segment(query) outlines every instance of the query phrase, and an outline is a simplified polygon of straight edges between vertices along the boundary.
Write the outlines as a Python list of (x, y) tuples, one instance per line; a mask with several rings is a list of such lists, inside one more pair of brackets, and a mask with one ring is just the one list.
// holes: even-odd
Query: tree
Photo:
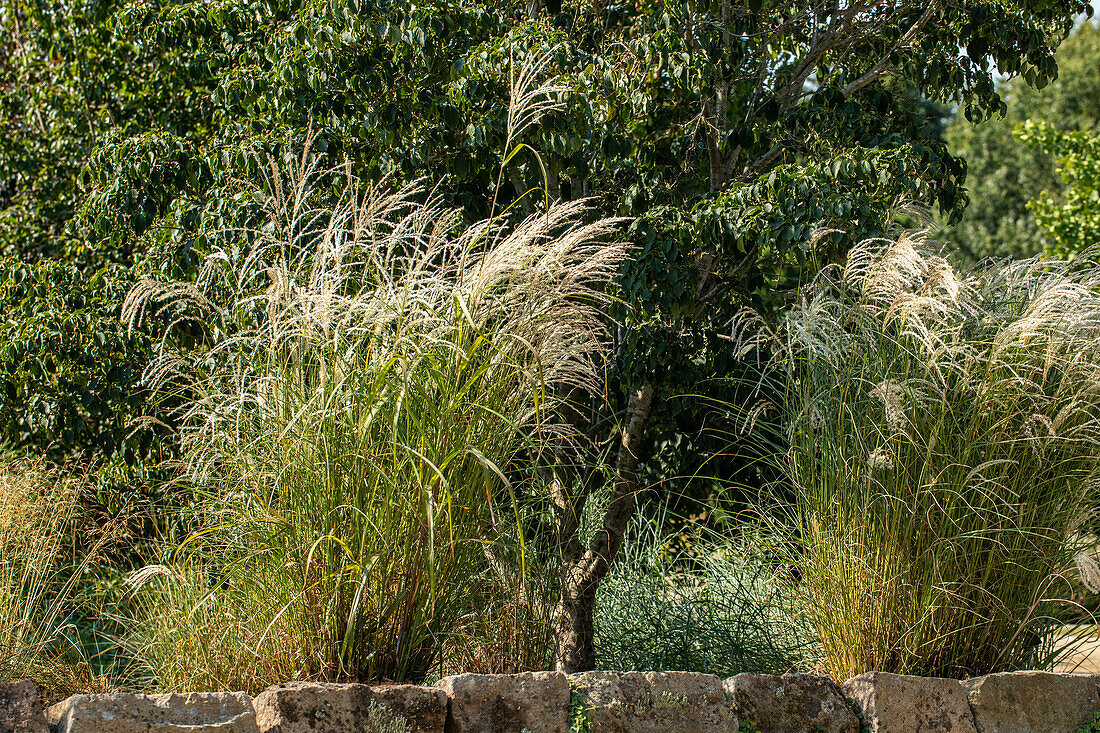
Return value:
[(1045, 233), (1049, 251), (1061, 258), (1071, 258), (1085, 249), (1100, 243), (1100, 133), (1058, 131), (1048, 123), (1029, 121), (1017, 129), (1016, 137), (1029, 146), (1055, 156), (1065, 186), (1060, 195), (1045, 191), (1027, 204)]
[[(573, 422), (592, 447), (546, 467), (555, 514), (551, 535), (562, 553), (558, 666), (572, 671), (592, 666), (592, 618), (596, 589), (617, 555), (655, 440), (699, 435), (707, 412), (695, 395), (713, 378), (741, 368), (725, 340), (731, 319), (746, 304), (765, 310), (782, 304), (785, 292), (860, 239), (882, 233), (902, 200), (940, 207), (953, 220), (964, 206), (963, 166), (929, 130), (923, 100), (960, 104), (974, 120), (1003, 110), (991, 67), (1041, 86), (1055, 77), (1054, 49), (1088, 5), (1084, 0), (943, 3), (902, 0), (872, 4), (772, 0), (638, 3), (610, 6), (578, 0), (561, 4), (372, 0), (222, 0), (171, 4), (92, 0), (80, 5), (42, 0), (33, 4), (10, 2), (0, 20), (9, 39), (0, 55), (2, 170), (9, 171), (0, 218), (0, 246), (31, 264), (57, 258), (90, 273), (116, 261), (137, 274), (187, 281), (209, 249), (208, 231), (259, 224), (259, 205), (244, 182), (261, 176), (257, 161), (290, 153), (314, 130), (331, 160), (347, 159), (367, 176), (407, 179), (430, 175), (471, 219), (482, 218), (499, 199), (531, 212), (545, 204), (524, 192), (545, 185), (547, 199), (595, 196), (598, 214), (629, 216), (636, 256), (621, 272), (616, 351), (606, 399), (576, 406)], [(509, 77), (547, 52), (563, 86), (557, 107), (506, 149)], [(616, 441), (607, 477), (611, 499), (590, 542), (581, 542), (580, 518), (605, 475), (590, 469), (610, 435)], [(203, 348), (201, 332), (180, 347)]]
[(945, 227), (942, 236), (944, 242), (958, 247), (963, 258), (971, 263), (986, 257), (1025, 257), (1044, 251), (1044, 231), (1027, 204), (1045, 191), (1056, 197), (1064, 185), (1056, 171), (1051, 151), (1026, 144), (1012, 134), (1015, 128), (1028, 120), (1043, 121), (1060, 131), (1100, 131), (1100, 77), (1095, 73), (1100, 51), (1100, 28), (1095, 21), (1080, 24), (1057, 50), (1058, 77), (1041, 90), (1029, 86), (1019, 77), (1002, 82), (998, 87), (1007, 107), (1006, 115), (975, 124), (958, 115), (947, 128), (947, 142), (952, 153), (964, 159), (967, 166), (966, 183), (970, 204), (959, 223)]

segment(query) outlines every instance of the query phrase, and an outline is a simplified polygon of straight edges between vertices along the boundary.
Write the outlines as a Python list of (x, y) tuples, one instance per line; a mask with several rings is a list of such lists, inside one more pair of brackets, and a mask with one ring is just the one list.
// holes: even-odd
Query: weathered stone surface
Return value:
[(442, 690), (411, 685), (378, 685), (295, 682), (270, 687), (255, 698), (254, 705), (260, 733), (398, 733), (443, 733), (447, 715), (447, 696)]
[(75, 695), (49, 708), (47, 715), (50, 725), (57, 733), (256, 733), (257, 729), (250, 698), (245, 693), (169, 693), (151, 695), (117, 694)]
[(740, 674), (723, 681), (724, 690), (732, 696), (738, 719), (750, 722), (762, 733), (858, 733), (859, 722), (837, 685), (828, 678), (810, 675), (789, 674), (785, 675)]
[(964, 683), (978, 733), (1031, 733), (1036, 730), (1045, 733), (1074, 733), (1100, 710), (1096, 677), (1091, 675), (1076, 675), (1029, 671), (989, 675), (972, 679)]
[(43, 733), (47, 730), (46, 721), (35, 685), (30, 681), (0, 682), (0, 733)]
[(446, 692), (449, 702), (447, 733), (519, 733), (525, 730), (529, 733), (567, 733), (569, 726), (570, 693), (567, 678), (560, 672), (529, 672), (513, 675), (462, 674), (445, 678), (436, 685)]
[(861, 715), (863, 724), (870, 733), (977, 733), (963, 684), (954, 679), (920, 677), (877, 672), (871, 672), (849, 679), (842, 687), (843, 694), (854, 701), (856, 712)]
[(729, 733), (737, 730), (738, 724), (731, 697), (724, 691), (720, 678), (706, 674), (683, 672), (586, 672), (569, 676), (587, 708), (594, 733)]

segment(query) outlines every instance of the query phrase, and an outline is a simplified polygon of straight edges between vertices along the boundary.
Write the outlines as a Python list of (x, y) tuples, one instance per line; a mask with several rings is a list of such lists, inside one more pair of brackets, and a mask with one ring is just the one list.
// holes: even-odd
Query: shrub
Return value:
[(825, 272), (787, 317), (779, 337), (788, 377), (786, 416), (791, 446), (785, 463), (796, 497), (793, 515), (805, 608), (821, 639), (829, 673), (838, 681), (869, 670), (956, 676), (1006, 670), (1036, 664), (1054, 583), (1072, 566), (1076, 531), (1092, 504), (1100, 445), (1100, 269), (1090, 255), (1069, 263), (1043, 258), (992, 266), (960, 276), (931, 245), (905, 234), (895, 241), (868, 241), (850, 252), (846, 267)]
[[(554, 419), (560, 393), (599, 386), (603, 293), (626, 248), (601, 242), (615, 222), (584, 223), (585, 203), (564, 204), (513, 225), (500, 217), (463, 226), (459, 213), (417, 188), (360, 187), (352, 177), (334, 208), (314, 209), (315, 162), (304, 154), (299, 168), (269, 181), (270, 223), (249, 242), (242, 233), (226, 232), (195, 286), (144, 282), (132, 292), (125, 311), (135, 325), (155, 319), (205, 324), (214, 347), (193, 362), (164, 351), (150, 377), (162, 392), (189, 395), (178, 421), (189, 480), (208, 496), (196, 521), (201, 530), (177, 548), (168, 567), (148, 569), (137, 577), (135, 650), (161, 687), (257, 689), (286, 678), (338, 680), (421, 680), (451, 632), (471, 626), (472, 604), (493, 587), (516, 591), (528, 578), (518, 518), (531, 465), (542, 446), (569, 436)], [(497, 556), (515, 560), (499, 568)]]
[(598, 590), (595, 636), (597, 668), (645, 671), (682, 670), (729, 676), (743, 672), (783, 673), (802, 666), (811, 653), (812, 630), (799, 621), (781, 584), (776, 582), (774, 565), (763, 559), (763, 547), (753, 542), (740, 548), (731, 541), (714, 538), (698, 539), (693, 549), (672, 551), (661, 520), (638, 517), (632, 525), (622, 557)]
[[(147, 395), (139, 383), (151, 349), (144, 335), (128, 336), (118, 319), (121, 302), (132, 279), (126, 270), (114, 266), (86, 275), (73, 266), (46, 260), (29, 264), (13, 257), (0, 257), (0, 304), (6, 316), (0, 326), (0, 442), (62, 463), (79, 455), (96, 455), (103, 474), (99, 482), (109, 485), (121, 466), (134, 468), (157, 455), (156, 434), (151, 431), (134, 432), (131, 421), (144, 412)], [(135, 470), (115, 485), (130, 486)]]

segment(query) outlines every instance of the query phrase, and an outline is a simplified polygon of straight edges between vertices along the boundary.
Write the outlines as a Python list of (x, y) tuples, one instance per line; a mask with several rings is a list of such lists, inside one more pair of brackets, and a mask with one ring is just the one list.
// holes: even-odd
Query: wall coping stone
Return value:
[(464, 674), (446, 677), (436, 685), (448, 695), (449, 711), (446, 733), (568, 733), (570, 725), (570, 691), (567, 679), (563, 673), (543, 671), (508, 675)]
[(253, 702), (260, 733), (426, 733), (443, 733), (447, 717), (447, 696), (441, 689), (412, 685), (378, 685), (305, 682), (292, 682), (270, 687), (258, 695)]
[(968, 680), (963, 683), (974, 718), (978, 733), (1028, 733), (1033, 730), (1042, 730), (1048, 733), (1074, 733), (1083, 725), (1091, 721), (1095, 713), (1100, 712), (1100, 676), (1061, 674), (1036, 671), (1024, 671), (989, 675)]
[(47, 728), (46, 720), (37, 689), (33, 682), (26, 680), (21, 681), (0, 681), (0, 733), (46, 733)]
[(772, 675), (743, 673), (726, 679), (723, 683), (724, 689), (732, 696), (738, 718), (751, 723), (761, 733), (858, 733), (859, 721), (837, 685), (827, 677), (799, 674)]
[(595, 671), (569, 675), (569, 679), (588, 710), (594, 733), (725, 733), (738, 730), (738, 719), (733, 707), (732, 697), (725, 691), (719, 678), (708, 674), (685, 672), (628, 672)]
[(233, 693), (185, 693), (139, 694), (121, 693), (86, 695), (75, 695), (50, 707), (45, 714), (54, 733), (258, 733), (251, 698), (244, 693)]
[(198, 693), (74, 695), (44, 711), (36, 688), (30, 681), (0, 682), (0, 733), (183, 733), (552, 733), (569, 733), (572, 712), (582, 711), (593, 733), (737, 733), (740, 718), (762, 733), (1072, 733), (1100, 712), (1100, 675), (1062, 674), (1033, 671), (993, 674), (964, 681), (873, 672), (854, 677), (839, 687), (824, 677), (797, 674), (777, 675), (741, 674), (722, 681), (712, 675), (683, 672), (630, 672), (596, 671), (569, 675), (556, 672), (533, 672), (511, 675), (460, 674), (445, 678), (435, 687), (294, 682), (272, 686), (253, 699), (243, 693)]
[(857, 713), (868, 733), (977, 733), (963, 684), (955, 679), (913, 676), (879, 672), (871, 672), (849, 679), (842, 687), (844, 694), (852, 700)]

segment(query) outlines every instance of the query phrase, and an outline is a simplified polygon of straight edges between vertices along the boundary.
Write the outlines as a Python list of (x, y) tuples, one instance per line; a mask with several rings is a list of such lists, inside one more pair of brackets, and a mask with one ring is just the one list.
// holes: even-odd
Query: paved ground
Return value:
[(1072, 672), (1084, 674), (1100, 674), (1100, 630), (1096, 627), (1087, 628), (1075, 627), (1066, 631), (1075, 636), (1081, 641), (1066, 658), (1054, 667), (1055, 672)]

